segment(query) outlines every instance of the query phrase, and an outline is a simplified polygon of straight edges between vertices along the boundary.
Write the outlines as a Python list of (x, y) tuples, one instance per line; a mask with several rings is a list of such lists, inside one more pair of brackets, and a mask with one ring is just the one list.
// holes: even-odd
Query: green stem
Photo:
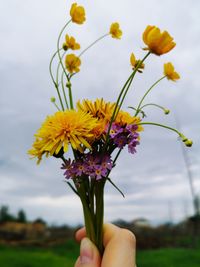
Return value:
[[(54, 84), (56, 83), (56, 82), (53, 76), (52, 69), (52, 64), (54, 59), (58, 52), (57, 50), (53, 55), (50, 61), (49, 66), (49, 70), (51, 78)], [(58, 49), (61, 50), (62, 50), (62, 48)]]
[(69, 98), (70, 104), (70, 108), (73, 109), (74, 109), (73, 102), (73, 97), (71, 87), (71, 82), (69, 81), (67, 85)]
[[(117, 116), (120, 109), (123, 103), (125, 97), (129, 89), (133, 79), (137, 71), (145, 60), (150, 54), (152, 52), (148, 52), (145, 56), (140, 62), (131, 74), (122, 88), (119, 94), (114, 110), (112, 115), (111, 118), (106, 136), (105, 147), (104, 152), (105, 152), (108, 142), (110, 130), (113, 122)], [(123, 94), (124, 92), (124, 94), (123, 98), (122, 96)], [(122, 101), (121, 98), (121, 96), (122, 98)], [(127, 90), (126, 88), (127, 86)], [(117, 105), (119, 104), (119, 106)]]
[(118, 111), (116, 115), (116, 117), (122, 105), (127, 94), (133, 79), (137, 71), (145, 60), (151, 53), (152, 52), (148, 52), (144, 57), (139, 63), (136, 67), (133, 73), (133, 76), (128, 86), (127, 85), (127, 89), (125, 91), (124, 96), (123, 96), (120, 104), (119, 107)]
[(149, 122), (142, 122), (137, 125), (152, 125), (157, 126), (168, 129), (175, 132), (181, 137), (182, 137), (182, 135), (178, 130), (168, 126), (157, 123)]
[(51, 77), (57, 92), (58, 96), (61, 106), (61, 107), (64, 112), (64, 107), (61, 96), (59, 90), (58, 85), (55, 80), (53, 76), (52, 69), (52, 63), (57, 53), (59, 53), (60, 50), (62, 50), (62, 48), (59, 49), (58, 47), (58, 49), (53, 55), (50, 61), (49, 68), (50, 75)]
[(161, 106), (157, 104), (151, 103), (147, 104), (146, 104), (141, 107), (140, 108), (140, 112), (144, 107), (151, 106), (155, 106), (163, 110), (164, 110), (164, 107)]
[(105, 183), (104, 180), (100, 180), (102, 181), (96, 181), (96, 189), (95, 193), (96, 201), (96, 244), (101, 255), (103, 255), (104, 248), (103, 245), (103, 227), (104, 209), (104, 187)]
[(64, 72), (62, 72), (61, 79), (62, 92), (63, 92), (65, 103), (68, 110), (69, 108), (69, 107), (66, 95), (65, 91), (64, 82)]
[(77, 190), (80, 197), (82, 204), (84, 216), (86, 231), (87, 237), (91, 239), (90, 240), (96, 244), (96, 236), (94, 227), (94, 223), (92, 215), (90, 209), (89, 204), (86, 198), (86, 193), (84, 189), (84, 185), (82, 184), (81, 183), (79, 187), (77, 187)]
[(167, 76), (164, 76), (162, 77), (155, 82), (146, 92), (140, 101), (136, 110), (135, 116), (137, 116), (137, 114), (138, 114), (142, 103), (145, 98), (154, 87), (162, 80)]
[(59, 112), (60, 110), (60, 109), (56, 103), (53, 103), (58, 110)]
[(110, 130), (113, 122), (114, 120), (115, 114), (117, 110), (118, 106), (118, 104), (123, 93), (133, 74), (132, 72), (131, 74), (125, 83), (122, 89), (121, 90), (116, 103), (115, 106), (114, 110), (112, 114), (108, 129), (106, 136), (105, 147), (104, 152), (105, 152), (109, 137)]
[(107, 34), (109, 33), (105, 34), (104, 35), (100, 37), (92, 43), (81, 52), (78, 56), (80, 58), (84, 53), (98, 42), (110, 34)]
[(113, 186), (113, 188), (114, 186), (116, 190), (125, 198), (125, 196), (123, 192), (115, 185), (109, 177), (107, 179)]
[[(60, 64), (61, 66), (60, 62), (60, 60), (57, 67), (56, 78), (56, 82), (58, 85), (59, 75)], [(66, 52), (66, 51), (64, 51), (61, 57), (62, 61), (64, 56)]]
[(123, 149), (119, 149), (119, 151), (117, 153), (113, 162), (113, 165), (115, 165), (115, 163), (117, 160), (122, 150)]
[[(61, 39), (62, 33), (63, 33), (65, 29), (71, 21), (70, 19), (64, 26), (61, 31), (58, 37), (57, 44), (57, 50), (60, 63), (66, 77), (69, 83), (69, 78), (66, 71), (64, 66), (62, 60), (59, 49), (60, 37)], [(73, 102), (71, 103), (70, 101), (70, 108), (73, 109)], [(71, 99), (72, 101), (72, 98)]]

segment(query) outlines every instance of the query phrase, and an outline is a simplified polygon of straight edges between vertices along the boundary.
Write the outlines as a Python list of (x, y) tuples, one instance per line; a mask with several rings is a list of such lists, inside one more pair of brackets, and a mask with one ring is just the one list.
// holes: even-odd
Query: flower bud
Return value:
[(56, 98), (55, 97), (51, 97), (51, 102), (54, 103), (56, 102)]
[(168, 109), (164, 109), (164, 114), (166, 114), (166, 115), (170, 113), (170, 110)]
[(64, 51), (67, 51), (68, 49), (68, 47), (66, 43), (63, 43), (62, 47)]
[(184, 142), (187, 147), (191, 147), (193, 143), (194, 142), (190, 139), (186, 139), (188, 140)]

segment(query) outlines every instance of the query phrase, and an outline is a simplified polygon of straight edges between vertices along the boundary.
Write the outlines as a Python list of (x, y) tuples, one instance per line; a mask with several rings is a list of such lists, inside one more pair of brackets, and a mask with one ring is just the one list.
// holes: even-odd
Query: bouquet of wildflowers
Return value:
[[(58, 37), (56, 51), (52, 57), (49, 67), (51, 77), (57, 93), (57, 99), (52, 96), (51, 101), (57, 109), (56, 113), (47, 117), (35, 135), (35, 140), (32, 147), (28, 152), (32, 157), (39, 159), (37, 161), (38, 165), (44, 156), (52, 156), (62, 161), (62, 168), (67, 183), (74, 192), (80, 199), (82, 204), (87, 235), (96, 245), (101, 253), (103, 253), (103, 245), (102, 241), (103, 233), (104, 196), (104, 189), (106, 182), (111, 183), (117, 190), (123, 194), (111, 179), (111, 171), (116, 165), (117, 160), (122, 150), (127, 147), (130, 154), (136, 154), (136, 148), (140, 143), (140, 134), (144, 129), (144, 125), (153, 125), (165, 128), (175, 132), (187, 147), (193, 143), (177, 130), (171, 127), (157, 123), (144, 121), (146, 114), (144, 110), (148, 106), (153, 106), (163, 110), (165, 114), (169, 114), (169, 110), (155, 103), (144, 103), (145, 98), (160, 81), (166, 78), (174, 82), (180, 78), (171, 62), (164, 64), (164, 75), (154, 83), (146, 92), (139, 102), (135, 107), (130, 107), (130, 113), (122, 109), (122, 105), (136, 74), (144, 71), (144, 60), (151, 55), (155, 55), (159, 56), (168, 52), (174, 48), (176, 44), (173, 39), (167, 31), (161, 32), (159, 28), (155, 26), (147, 26), (143, 34), (143, 40), (146, 46), (143, 50), (147, 51), (142, 59), (136, 59), (135, 55), (131, 52), (130, 59), (130, 75), (121, 89), (115, 103), (109, 102), (102, 98), (94, 101), (86, 99), (77, 101), (75, 107), (74, 104), (72, 90), (73, 77), (80, 71), (82, 56), (85, 52), (99, 41), (109, 36), (116, 39), (120, 39), (122, 35), (119, 23), (116, 22), (112, 23), (108, 32), (96, 40), (86, 48), (82, 50), (81, 54), (76, 55), (70, 51), (80, 49), (80, 44), (76, 41), (74, 37), (68, 35), (65, 31), (68, 26), (73, 23), (81, 25), (86, 20), (84, 8), (76, 3), (73, 3), (70, 10), (70, 19), (63, 27)], [(57, 67), (54, 71), (52, 66), (57, 57)], [(71, 149), (73, 157), (68, 158), (67, 153)], [(65, 40), (60, 43), (65, 32)]]

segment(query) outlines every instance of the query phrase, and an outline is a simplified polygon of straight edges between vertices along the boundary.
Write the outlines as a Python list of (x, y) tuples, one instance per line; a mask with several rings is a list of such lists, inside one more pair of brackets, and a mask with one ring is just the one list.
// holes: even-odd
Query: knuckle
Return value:
[(130, 242), (132, 246), (135, 246), (136, 242), (136, 238), (134, 234), (129, 230), (125, 229), (123, 229), (122, 228), (121, 233), (123, 236), (123, 238)]

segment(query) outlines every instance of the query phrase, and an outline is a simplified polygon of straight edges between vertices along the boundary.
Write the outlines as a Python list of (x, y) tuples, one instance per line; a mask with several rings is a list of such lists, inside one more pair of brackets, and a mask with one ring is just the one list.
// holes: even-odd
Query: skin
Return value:
[(104, 224), (104, 236), (103, 240), (105, 249), (102, 259), (100, 256), (98, 251), (96, 247), (86, 236), (85, 228), (81, 228), (81, 229), (77, 231), (75, 237), (78, 242), (80, 242), (80, 255), (77, 260), (74, 267), (131, 267), (135, 267), (135, 247), (136, 243), (135, 236), (128, 230), (120, 228), (112, 224)]

